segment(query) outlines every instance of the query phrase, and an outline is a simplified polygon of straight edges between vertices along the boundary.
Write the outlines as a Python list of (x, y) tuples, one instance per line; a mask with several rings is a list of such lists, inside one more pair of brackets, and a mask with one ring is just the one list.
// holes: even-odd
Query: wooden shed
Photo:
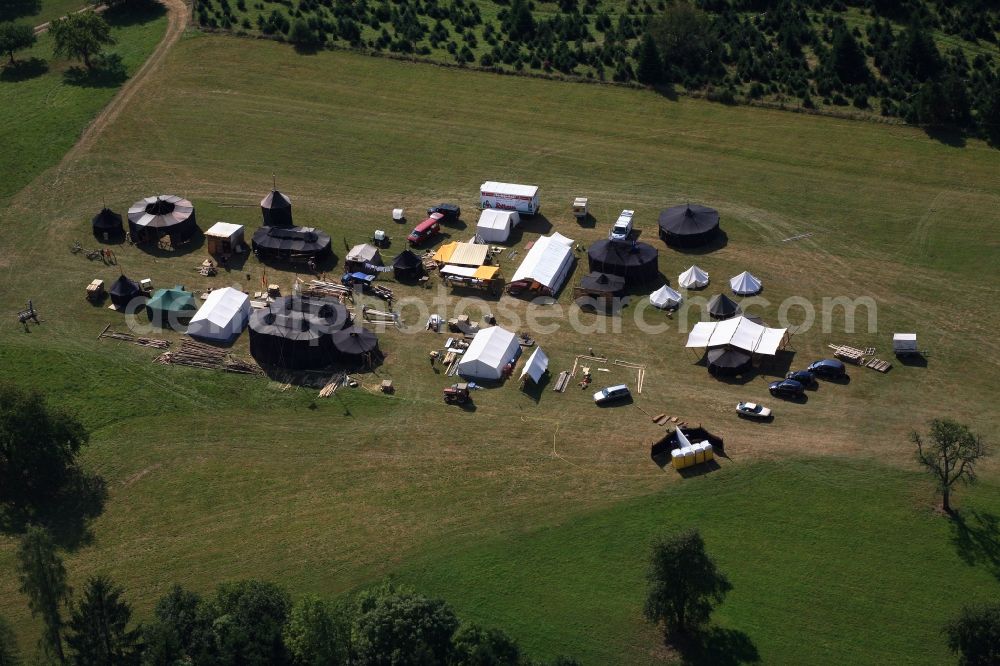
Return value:
[(217, 222), (205, 232), (207, 250), (212, 255), (229, 255), (242, 252), (245, 245), (244, 234), (244, 226), (225, 222)]

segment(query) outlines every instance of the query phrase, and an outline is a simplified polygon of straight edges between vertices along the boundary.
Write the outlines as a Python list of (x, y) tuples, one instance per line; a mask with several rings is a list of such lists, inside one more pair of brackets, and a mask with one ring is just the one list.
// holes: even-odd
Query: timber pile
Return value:
[(372, 284), (371, 291), (377, 296), (391, 303), (394, 297), (391, 289), (385, 286)]
[(302, 294), (306, 296), (321, 297), (329, 297), (336, 298), (342, 302), (349, 299), (353, 304), (353, 292), (349, 287), (333, 282), (312, 279), (302, 290)]
[(319, 397), (326, 398), (332, 396), (340, 386), (344, 384), (347, 376), (345, 372), (340, 372), (333, 375), (327, 383), (319, 392)]
[(182, 344), (180, 350), (166, 352), (155, 358), (154, 362), (162, 364), (172, 364), (245, 374), (261, 374), (261, 369), (255, 364), (244, 360), (228, 357), (226, 350), (217, 348), (206, 344), (185, 340)]
[(828, 347), (833, 350), (836, 357), (842, 360), (856, 364), (860, 364), (862, 361), (865, 354), (865, 350), (860, 349), (844, 345), (829, 344)]
[(362, 316), (365, 321), (376, 323), (382, 323), (393, 324), (399, 327), (399, 317), (397, 313), (387, 312), (376, 310), (363, 305), (362, 310)]
[(160, 349), (167, 349), (170, 345), (169, 341), (159, 339), (140, 337), (127, 333), (116, 332), (110, 329), (110, 324), (104, 329), (97, 339), (112, 339), (127, 342), (138, 345)]
[(559, 373), (552, 391), (561, 392), (565, 392), (566, 389), (570, 381), (571, 375), (569, 371), (563, 371)]

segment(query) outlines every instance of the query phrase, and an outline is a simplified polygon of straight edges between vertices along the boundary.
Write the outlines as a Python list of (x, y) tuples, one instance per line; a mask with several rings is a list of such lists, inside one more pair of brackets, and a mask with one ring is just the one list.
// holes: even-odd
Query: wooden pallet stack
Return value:
[(888, 372), (893, 366), (890, 362), (879, 359), (874, 356), (876, 349), (872, 347), (862, 349), (843, 345), (828, 344), (828, 347), (832, 349), (836, 357), (840, 359), (863, 367), (870, 368), (882, 373)]

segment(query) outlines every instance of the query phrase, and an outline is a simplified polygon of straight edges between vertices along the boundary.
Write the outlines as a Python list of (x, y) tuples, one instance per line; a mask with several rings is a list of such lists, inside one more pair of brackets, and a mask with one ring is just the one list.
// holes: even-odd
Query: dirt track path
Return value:
[(86, 128), (75, 145), (66, 153), (61, 162), (60, 167), (70, 164), (90, 148), (106, 126), (115, 120), (136, 94), (143, 86), (147, 78), (161, 66), (168, 52), (181, 36), (189, 21), (190, 11), (186, 0), (158, 0), (166, 7), (168, 14), (168, 25), (165, 35), (147, 59), (131, 78), (123, 85), (116, 95)]

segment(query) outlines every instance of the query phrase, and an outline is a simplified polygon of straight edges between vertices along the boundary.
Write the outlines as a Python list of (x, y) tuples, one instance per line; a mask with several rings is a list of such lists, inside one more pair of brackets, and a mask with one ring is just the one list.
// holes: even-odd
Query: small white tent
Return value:
[(746, 271), (730, 279), (731, 288), (735, 294), (745, 296), (753, 295), (759, 293), (762, 288), (762, 284), (760, 280)]
[(250, 311), (250, 303), (248, 295), (234, 288), (228, 287), (212, 291), (204, 303), (192, 318), (188, 326), (187, 333), (192, 336), (210, 340), (227, 341), (239, 335), (246, 326)]
[(654, 307), (661, 308), (667, 308), (679, 306), (683, 299), (681, 295), (666, 284), (659, 289), (653, 292), (650, 296), (650, 302)]
[(548, 367), (548, 356), (542, 351), (540, 347), (537, 347), (529, 358), (519, 378), (523, 380), (528, 376), (536, 385), (541, 379)]
[(463, 356), (459, 364), (458, 373), (466, 377), (494, 380), (501, 379), (504, 367), (515, 358), (519, 349), (519, 344), (515, 334), (500, 327), (495, 326), (478, 331)]
[(550, 236), (537, 239), (512, 277), (511, 284), (522, 283), (529, 287), (535, 282), (548, 294), (554, 295), (559, 291), (569, 272), (574, 258), (572, 248), (574, 241), (558, 233), (554, 233)]
[(484, 209), (481, 214), (477, 224), (477, 234), (484, 242), (491, 243), (504, 242), (508, 240), (511, 230), (519, 224), (519, 214), (515, 211), (492, 209)]
[(692, 289), (703, 288), (709, 284), (709, 274), (704, 271), (695, 265), (686, 270), (678, 276), (678, 285), (687, 289)]

